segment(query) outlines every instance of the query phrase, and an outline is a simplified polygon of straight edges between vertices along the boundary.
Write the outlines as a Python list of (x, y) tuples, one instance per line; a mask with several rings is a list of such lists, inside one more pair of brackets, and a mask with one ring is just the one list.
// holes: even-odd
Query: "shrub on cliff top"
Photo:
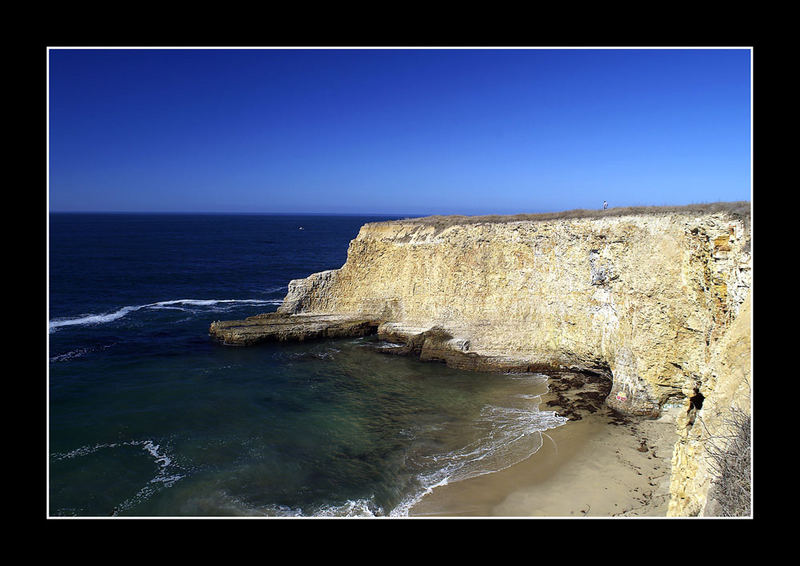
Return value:
[(458, 215), (438, 215), (389, 221), (390, 222), (406, 222), (410, 221), (425, 224), (446, 225), (466, 224), (483, 222), (500, 223), (523, 221), (540, 221), (566, 219), (615, 217), (630, 215), (702, 214), (725, 213), (748, 222), (751, 214), (750, 201), (737, 201), (733, 202), (701, 203), (682, 206), (643, 206), (611, 208), (606, 210), (594, 209), (577, 209), (559, 212), (530, 214), (470, 216)]

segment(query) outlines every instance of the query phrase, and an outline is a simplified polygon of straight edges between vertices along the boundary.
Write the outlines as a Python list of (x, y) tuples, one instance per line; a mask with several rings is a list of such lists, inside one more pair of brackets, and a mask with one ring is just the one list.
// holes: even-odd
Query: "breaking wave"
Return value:
[(390, 511), (389, 516), (407, 516), (412, 507), (424, 497), (438, 487), (506, 469), (525, 460), (539, 450), (543, 443), (542, 432), (565, 424), (569, 420), (553, 411), (541, 411), (527, 407), (513, 407), (485, 406), (478, 425), (484, 432), (477, 439), (458, 449), (445, 453), (427, 455), (417, 458), (426, 470), (416, 476), (420, 486)]
[(124, 447), (138, 447), (151, 457), (157, 468), (156, 473), (135, 495), (123, 501), (114, 508), (112, 515), (116, 515), (140, 503), (162, 489), (170, 487), (185, 476), (173, 465), (172, 460), (166, 450), (152, 440), (145, 440), (141, 441), (130, 441), (115, 443), (98, 444), (93, 446), (85, 446), (68, 452), (50, 454), (51, 461), (55, 462), (87, 456), (102, 450)]
[(220, 310), (241, 304), (282, 305), (282, 299), (179, 299), (132, 306), (126, 306), (112, 312), (100, 314), (87, 314), (77, 317), (59, 318), (49, 321), (49, 332), (51, 333), (64, 326), (83, 325), (95, 325), (104, 324), (118, 320), (133, 312), (145, 309), (159, 310), (170, 309), (186, 310), (192, 307), (210, 308), (212, 310)]
[(373, 497), (346, 501), (340, 504), (329, 504), (307, 509), (274, 505), (261, 510), (267, 516), (285, 517), (408, 517), (412, 508), (437, 487), (500, 471), (525, 460), (539, 450), (543, 443), (542, 432), (565, 424), (568, 420), (552, 411), (541, 411), (519, 408), (486, 406), (482, 416), (483, 424), (488, 425), (486, 434), (466, 446), (448, 453), (430, 454), (417, 460), (425, 470), (416, 475), (416, 488), (411, 490), (402, 501), (389, 510), (382, 508)]

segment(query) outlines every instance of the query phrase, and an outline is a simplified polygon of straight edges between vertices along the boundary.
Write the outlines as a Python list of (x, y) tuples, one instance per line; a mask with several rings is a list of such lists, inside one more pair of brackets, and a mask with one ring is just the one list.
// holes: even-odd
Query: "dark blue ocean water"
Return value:
[(209, 339), (208, 326), (214, 320), (237, 319), (278, 308), (289, 280), (343, 265), (349, 243), (364, 223), (388, 217), (251, 215), (51, 214), (49, 220), (48, 506), (50, 516), (404, 516), (418, 499), (437, 485), (499, 470), (528, 457), (541, 446), (541, 432), (565, 421), (551, 412), (538, 410), (539, 395), (546, 390), (546, 377), (535, 374), (511, 375), (457, 371), (444, 366), (380, 353), (376, 338), (327, 340), (300, 344), (266, 344), (245, 348), (223, 346)]

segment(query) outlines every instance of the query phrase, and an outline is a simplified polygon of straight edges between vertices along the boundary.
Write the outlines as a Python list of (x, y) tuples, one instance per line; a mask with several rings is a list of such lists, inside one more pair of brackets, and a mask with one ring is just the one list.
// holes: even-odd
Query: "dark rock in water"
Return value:
[(249, 317), (243, 320), (215, 321), (210, 325), (209, 335), (227, 345), (250, 345), (265, 341), (303, 341), (311, 339), (324, 338), (357, 337), (375, 333), (380, 322), (373, 320), (336, 315), (300, 315), (277, 313), (267, 313)]

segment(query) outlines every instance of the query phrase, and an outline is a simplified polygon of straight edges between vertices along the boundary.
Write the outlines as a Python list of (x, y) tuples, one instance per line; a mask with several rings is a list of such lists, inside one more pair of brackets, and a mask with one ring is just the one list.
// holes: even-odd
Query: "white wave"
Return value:
[(156, 463), (163, 469), (171, 463), (171, 459), (164, 454), (159, 453), (160, 446), (148, 440), (144, 444), (144, 449), (153, 456)]
[(264, 514), (273, 517), (305, 517), (305, 516), (301, 508), (293, 508), (283, 505), (271, 505), (264, 508)]
[(300, 518), (339, 518), (378, 517), (385, 516), (383, 509), (375, 503), (374, 497), (353, 500), (349, 500), (339, 504), (324, 504), (314, 508), (306, 509), (275, 504), (259, 507), (259, 513), (268, 516), (285, 518), (289, 517)]
[(179, 299), (132, 306), (125, 306), (113, 312), (98, 314), (87, 314), (72, 318), (59, 318), (49, 321), (49, 332), (51, 333), (64, 326), (83, 325), (93, 325), (104, 324), (118, 320), (133, 312), (143, 309), (152, 309), (157, 310), (170, 308), (184, 310), (173, 305), (180, 305), (198, 307), (217, 307), (221, 305), (228, 307), (240, 304), (261, 304), (280, 305), (284, 301), (277, 299)]
[(382, 509), (374, 502), (372, 498), (366, 499), (350, 500), (338, 505), (326, 505), (322, 506), (312, 514), (315, 517), (375, 517), (383, 515)]
[(407, 517), (414, 506), (425, 496), (432, 492), (437, 487), (449, 484), (449, 480), (444, 473), (444, 477), (435, 480), (425, 477), (420, 478), (423, 482), (423, 488), (407, 497), (391, 510), (389, 517)]
[(149, 305), (142, 305), (138, 306), (126, 306), (112, 313), (100, 314), (88, 314), (75, 318), (57, 319), (50, 321), (49, 327), (51, 333), (55, 329), (63, 326), (78, 325), (82, 325), (103, 324), (117, 320), (125, 316), (129, 313), (145, 307)]
[(433, 454), (421, 457), (421, 462), (431, 471), (420, 473), (417, 477), (421, 487), (409, 495), (390, 511), (390, 516), (407, 516), (412, 508), (425, 496), (438, 487), (506, 469), (528, 458), (540, 449), (543, 443), (542, 435), (544, 431), (563, 425), (568, 420), (553, 411), (540, 411), (532, 407), (520, 408), (488, 406), (483, 409), (479, 425), (484, 432), (477, 439), (458, 449), (445, 453)]
[(201, 494), (196, 494), (183, 502), (182, 507), (183, 511), (191, 515), (226, 515), (247, 517), (252, 516), (278, 518), (341, 518), (380, 517), (385, 515), (382, 509), (370, 498), (353, 500), (349, 500), (339, 504), (326, 504), (305, 508), (278, 504), (256, 505), (249, 503), (222, 490), (215, 491), (205, 491)]
[(113, 515), (130, 508), (148, 498), (159, 490), (170, 487), (176, 482), (186, 476), (171, 469), (172, 460), (164, 450), (152, 440), (143, 441), (128, 441), (124, 442), (99, 444), (92, 446), (85, 446), (68, 452), (51, 454), (51, 459), (55, 462), (89, 455), (104, 449), (110, 449), (127, 446), (141, 447), (153, 460), (157, 467), (157, 474), (132, 497), (122, 502), (114, 508)]
[(221, 304), (241, 303), (246, 304), (263, 304), (275, 301), (274, 299), (262, 300), (264, 299), (179, 299), (177, 300), (163, 301), (146, 305), (146, 307), (157, 306), (162, 306), (180, 304), (196, 306), (214, 306)]

